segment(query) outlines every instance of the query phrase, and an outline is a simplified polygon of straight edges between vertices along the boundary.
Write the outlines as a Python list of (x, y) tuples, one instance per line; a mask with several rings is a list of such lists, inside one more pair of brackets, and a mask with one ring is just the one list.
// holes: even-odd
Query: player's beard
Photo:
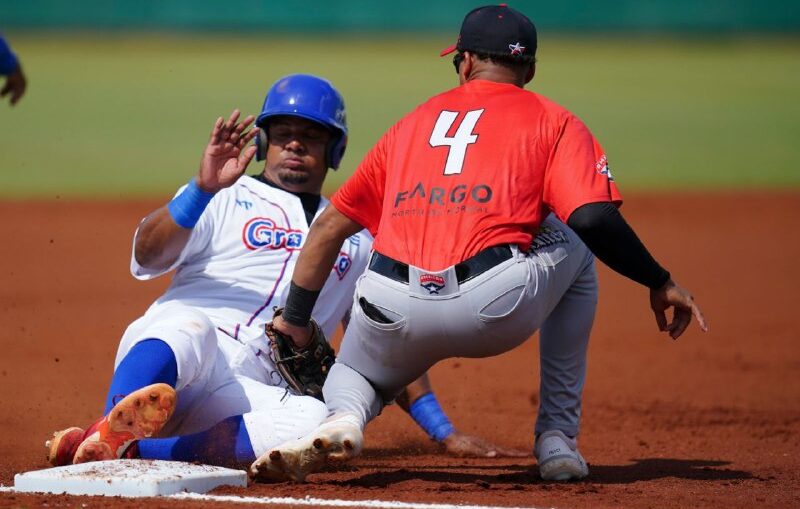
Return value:
[(310, 175), (307, 171), (298, 171), (284, 168), (278, 171), (278, 177), (283, 185), (295, 185), (304, 184), (309, 181)]

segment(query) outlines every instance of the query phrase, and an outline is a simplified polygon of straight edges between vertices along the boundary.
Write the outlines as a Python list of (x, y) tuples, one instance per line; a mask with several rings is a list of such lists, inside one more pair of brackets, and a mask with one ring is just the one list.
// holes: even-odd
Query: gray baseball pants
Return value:
[[(597, 282), (593, 255), (572, 230), (551, 215), (544, 221), (529, 253), (524, 253), (512, 246), (512, 257), (487, 270), (478, 276), (459, 284), (454, 267), (433, 274), (409, 265), (407, 283), (399, 282), (367, 269), (358, 282), (350, 322), (345, 333), (338, 357), (322, 390), (331, 415), (348, 411), (360, 417), (362, 428), (407, 386), (439, 361), (451, 357), (483, 358), (501, 354), (520, 345), (540, 329), (540, 404), (535, 433), (558, 429), (570, 436), (578, 435), (589, 336), (597, 303)], [(424, 283), (432, 280), (439, 283), (434, 293)], [(380, 320), (374, 319), (376, 308), (381, 314)]]

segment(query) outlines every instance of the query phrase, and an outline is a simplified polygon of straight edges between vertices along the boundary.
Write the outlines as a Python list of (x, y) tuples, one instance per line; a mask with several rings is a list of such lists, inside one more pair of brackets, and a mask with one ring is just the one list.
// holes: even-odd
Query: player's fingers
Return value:
[(243, 148), (246, 145), (258, 134), (259, 128), (255, 127), (245, 133), (239, 140), (237, 144), (239, 148)]
[(240, 109), (234, 109), (230, 116), (223, 126), (223, 130), (229, 132), (233, 130), (240, 115)]
[(241, 134), (255, 119), (256, 118), (252, 115), (248, 115), (248, 116), (236, 125), (235, 132)]
[(243, 172), (252, 160), (258, 148), (254, 146), (250, 146), (245, 149), (242, 153), (238, 160), (238, 166), (240, 171)]
[(663, 309), (655, 309), (654, 307), (653, 311), (655, 318), (659, 331), (663, 331), (667, 330), (667, 319), (665, 313)]
[(492, 452), (496, 453), (492, 457), (501, 457), (518, 458), (529, 457), (530, 455), (528, 452), (520, 450), (496, 446)]
[(209, 143), (218, 143), (220, 139), (220, 134), (222, 125), (224, 121), (220, 115), (217, 119), (211, 133)]
[(243, 121), (236, 124), (230, 136), (230, 140), (236, 143), (240, 148), (244, 145), (240, 141), (241, 136), (246, 127), (250, 125), (253, 121), (255, 117), (250, 115), (243, 120)]
[(708, 332), (709, 328), (707, 323), (702, 312), (699, 307), (693, 301), (691, 308), (693, 314), (697, 320), (700, 327), (704, 332)]
[(0, 91), (0, 97), (4, 97), (12, 90), (11, 83), (7, 81), (3, 87)]
[(692, 314), (690, 310), (676, 308), (672, 322), (669, 327), (669, 333), (673, 340), (681, 336), (690, 323)]

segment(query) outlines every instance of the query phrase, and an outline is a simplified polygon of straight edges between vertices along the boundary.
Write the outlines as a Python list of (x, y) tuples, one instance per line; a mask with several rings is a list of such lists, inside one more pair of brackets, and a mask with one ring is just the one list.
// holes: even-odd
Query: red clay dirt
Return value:
[[(796, 309), (800, 247), (800, 192), (764, 193), (629, 196), (623, 211), (660, 261), (694, 292), (710, 323), (712, 331), (703, 335), (694, 324), (686, 335), (676, 342), (657, 332), (647, 301), (647, 291), (600, 266), (601, 296), (591, 347), (580, 447), (592, 470), (587, 481), (557, 485), (538, 480), (534, 459), (459, 459), (440, 455), (435, 445), (396, 407), (389, 408), (368, 429), (365, 455), (343, 469), (311, 476), (309, 484), (254, 485), (246, 489), (223, 489), (215, 492), (247, 496), (310, 496), (344, 499), (573, 508), (662, 507), (800, 507), (800, 348)], [(121, 331), (163, 290), (168, 280), (138, 283), (128, 273), (131, 234), (139, 219), (159, 202), (55, 202), (0, 203), (2, 279), (0, 291), (0, 403), (0, 484), (12, 485), (14, 473), (46, 467), (44, 442), (54, 429), (93, 422), (101, 408)], [(538, 395), (537, 342), (535, 338), (516, 351), (489, 360), (450, 360), (434, 368), (432, 377), (444, 407), (460, 430), (485, 436), (507, 446), (530, 450)], [(132, 500), (0, 493), (0, 506), (140, 507), (143, 501)], [(150, 500), (147, 508), (199, 507), (220, 504)]]

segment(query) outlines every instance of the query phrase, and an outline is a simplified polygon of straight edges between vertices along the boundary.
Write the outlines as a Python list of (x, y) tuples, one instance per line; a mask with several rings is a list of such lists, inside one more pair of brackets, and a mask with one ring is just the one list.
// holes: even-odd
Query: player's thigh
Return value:
[(409, 326), (409, 298), (407, 286), (371, 272), (367, 272), (358, 281), (349, 323), (344, 335), (338, 354), (337, 363), (341, 363), (354, 370), (381, 390), (391, 392), (397, 387), (403, 387), (423, 374), (436, 360), (429, 350), (420, 356), (409, 344), (416, 339), (411, 336)]
[(178, 372), (178, 380), (176, 390), (180, 390), (189, 385), (195, 385), (209, 376), (217, 354), (217, 333), (213, 325), (205, 314), (193, 308), (177, 303), (167, 304), (135, 321), (128, 327), (121, 340), (115, 362), (115, 368), (136, 344), (147, 339), (158, 339), (166, 343), (175, 355)]
[(530, 271), (530, 279), (519, 306), (523, 313), (519, 313), (510, 323), (515, 323), (519, 326), (532, 326), (533, 330), (539, 329), (545, 322), (553, 311), (565, 298), (576, 299), (585, 298), (587, 305), (587, 311), (593, 313), (593, 306), (596, 299), (597, 287), (593, 256), (587, 247), (569, 227), (551, 215), (546, 218), (534, 239), (530, 251), (524, 255)]

